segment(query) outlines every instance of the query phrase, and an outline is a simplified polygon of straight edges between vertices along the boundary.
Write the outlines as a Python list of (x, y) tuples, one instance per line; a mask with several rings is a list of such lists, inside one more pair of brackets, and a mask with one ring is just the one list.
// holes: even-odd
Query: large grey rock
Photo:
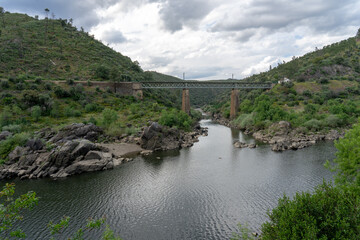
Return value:
[(61, 141), (65, 141), (82, 138), (92, 141), (93, 141), (97, 140), (98, 136), (102, 134), (103, 130), (99, 127), (93, 124), (74, 123), (63, 128), (53, 137), (49, 140), (54, 143)]
[(30, 139), (26, 142), (25, 146), (29, 147), (31, 150), (35, 151), (43, 149), (44, 145), (44, 143), (39, 139)]
[(93, 151), (89, 151), (85, 157), (84, 160), (90, 160), (95, 159), (97, 160), (104, 159), (108, 161), (112, 159), (112, 154), (107, 152)]
[(8, 157), (8, 161), (5, 163), (8, 165), (12, 164), (16, 162), (20, 159), (20, 157), (25, 155), (29, 153), (30, 152), (30, 148), (28, 147), (23, 147), (17, 146), (13, 151), (9, 153)]
[(109, 161), (105, 160), (91, 159), (93, 160), (85, 160), (77, 162), (71, 165), (64, 169), (64, 172), (69, 175), (80, 174), (78, 173), (86, 172), (90, 172), (103, 170), (103, 168), (104, 168), (108, 165)]
[(94, 149), (96, 148), (95, 144), (89, 141), (89, 140), (82, 139), (78, 141), (79, 143), (76, 148), (72, 151), (72, 158), (74, 159), (80, 156), (85, 156), (89, 151)]
[(66, 143), (54, 150), (50, 156), (50, 162), (57, 167), (67, 166), (68, 165), (74, 160), (72, 157), (72, 152), (79, 144), (79, 142), (77, 141), (67, 141)]
[(8, 131), (4, 131), (0, 133), (0, 141), (4, 140), (10, 136), (12, 135), (12, 133)]

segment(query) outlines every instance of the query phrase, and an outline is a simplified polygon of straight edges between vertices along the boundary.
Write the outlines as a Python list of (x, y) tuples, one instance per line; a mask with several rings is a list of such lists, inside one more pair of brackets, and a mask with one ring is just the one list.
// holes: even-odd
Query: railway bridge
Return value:
[(257, 83), (253, 82), (233, 81), (180, 81), (176, 82), (139, 82), (133, 84), (138, 84), (138, 91), (142, 91), (142, 89), (182, 89), (182, 111), (188, 114), (190, 113), (190, 100), (189, 89), (202, 89), (207, 88), (228, 89), (232, 89), (231, 94), (231, 99), (230, 118), (235, 118), (237, 110), (239, 106), (239, 89), (268, 89), (272, 88), (272, 83)]

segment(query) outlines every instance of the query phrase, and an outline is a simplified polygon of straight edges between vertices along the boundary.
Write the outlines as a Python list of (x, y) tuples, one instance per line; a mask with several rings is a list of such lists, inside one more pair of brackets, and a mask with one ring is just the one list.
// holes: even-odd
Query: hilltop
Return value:
[(266, 82), (270, 81), (276, 84), (271, 90), (239, 90), (240, 106), (238, 110), (238, 117), (230, 122), (229, 118), (230, 108), (229, 93), (223, 94), (205, 108), (215, 116), (224, 118), (232, 125), (242, 129), (249, 133), (253, 133), (260, 139), (270, 141), (278, 133), (276, 124), (280, 121), (287, 121), (287, 134), (291, 134), (294, 139), (299, 139), (299, 135), (315, 136), (311, 140), (322, 138), (332, 130), (336, 130), (341, 133), (355, 123), (360, 115), (360, 32), (356, 36), (327, 46), (320, 50), (306, 54), (287, 63), (283, 63), (267, 72), (261, 73), (244, 79), (244, 81)]
[(62, 19), (42, 19), (34, 18), (24, 14), (6, 12), (3, 15), (3, 21), (1, 25), (0, 44), (0, 77), (6, 78), (10, 76), (15, 77), (31, 78), (40, 77), (50, 79), (77, 79), (85, 80), (92, 79), (107, 80), (111, 78), (120, 78), (120, 80), (146, 80), (148, 75), (144, 74), (137, 61), (133, 62), (130, 58), (123, 55), (106, 46), (91, 35), (82, 29), (78, 30), (72, 24), (72, 20)]

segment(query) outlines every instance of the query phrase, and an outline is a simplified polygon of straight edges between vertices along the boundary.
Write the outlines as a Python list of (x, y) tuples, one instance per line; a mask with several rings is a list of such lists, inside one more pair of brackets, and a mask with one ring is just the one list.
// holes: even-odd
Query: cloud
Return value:
[(278, 62), (288, 61), (294, 56), (300, 56), (315, 49), (347, 38), (355, 35), (359, 27), (360, 19), (360, 1), (348, 0), (292, 0), (133, 0), (85, 0), (81, 1), (59, 0), (2, 0), (0, 4), (9, 12), (22, 12), (33, 16), (38, 15), (45, 17), (44, 9), (49, 8), (50, 12), (54, 12), (57, 18), (74, 18), (74, 23), (78, 28), (82, 26), (97, 38), (110, 44), (112, 48), (133, 59), (138, 60), (144, 70), (153, 70), (183, 78), (181, 73), (186, 72), (186, 79), (225, 79), (234, 74), (236, 78), (240, 78), (269, 69), (269, 65), (276, 66)]
[(102, 33), (102, 39), (106, 41), (108, 43), (115, 44), (119, 43), (123, 43), (127, 41), (127, 40), (124, 35), (123, 35), (121, 31), (115, 30), (108, 30)]
[(161, 4), (160, 16), (163, 21), (165, 29), (174, 32), (181, 30), (185, 26), (196, 29), (200, 20), (201, 20), (212, 10), (212, 6), (211, 1), (205, 0), (169, 0)]

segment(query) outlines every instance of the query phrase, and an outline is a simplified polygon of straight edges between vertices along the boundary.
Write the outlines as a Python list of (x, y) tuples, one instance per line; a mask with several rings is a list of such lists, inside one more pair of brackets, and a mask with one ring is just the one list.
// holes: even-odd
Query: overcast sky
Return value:
[(44, 18), (44, 9), (49, 8), (51, 13), (55, 14), (56, 18), (74, 18), (74, 23), (78, 28), (83, 27), (97, 38), (117, 51), (138, 61), (144, 70), (152, 70), (180, 77), (184, 71), (187, 79), (223, 79), (230, 78), (233, 73), (237, 79), (268, 70), (270, 65), (276, 66), (278, 62), (289, 61), (292, 56), (300, 56), (314, 49), (354, 36), (360, 26), (360, 0), (296, 0), (292, 1), (276, 0), (116, 0), (0, 0), (0, 6), (11, 12), (22, 12), (32, 16), (37, 15)]

